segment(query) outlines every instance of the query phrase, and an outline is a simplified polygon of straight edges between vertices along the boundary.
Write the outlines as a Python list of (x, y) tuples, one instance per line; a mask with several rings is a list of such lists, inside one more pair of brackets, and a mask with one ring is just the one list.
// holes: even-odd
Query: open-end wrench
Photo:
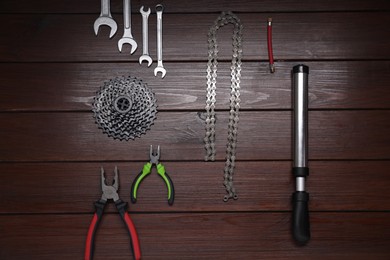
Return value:
[(144, 7), (143, 5), (140, 9), (140, 12), (142, 16), (142, 33), (143, 49), (143, 53), (141, 57), (140, 55), (139, 62), (141, 65), (143, 61), (147, 61), (148, 62), (148, 66), (149, 68), (152, 63), (152, 59), (149, 54), (148, 47), (148, 18), (151, 12), (150, 8), (147, 9), (147, 11), (144, 11)]
[(131, 46), (131, 54), (132, 54), (136, 51), (137, 47), (137, 43), (136, 42), (133, 38), (131, 31), (131, 5), (130, 0), (123, 0), (123, 6), (124, 26), (124, 33), (122, 37), (118, 42), (118, 48), (121, 53), (122, 49), (122, 45), (126, 43), (130, 44)]
[(101, 12), (99, 17), (95, 20), (94, 25), (94, 29), (95, 35), (97, 35), (99, 30), (100, 25), (106, 25), (110, 27), (111, 29), (109, 38), (112, 38), (115, 34), (117, 30), (117, 24), (113, 18), (112, 17), (110, 10), (110, 0), (101, 0)]
[(166, 74), (166, 71), (164, 67), (163, 68), (162, 57), (162, 21), (163, 5), (159, 4), (160, 5), (156, 5), (157, 23), (157, 66), (154, 71), (154, 75), (157, 76), (157, 72), (161, 72), (162, 76), (162, 78), (164, 78)]

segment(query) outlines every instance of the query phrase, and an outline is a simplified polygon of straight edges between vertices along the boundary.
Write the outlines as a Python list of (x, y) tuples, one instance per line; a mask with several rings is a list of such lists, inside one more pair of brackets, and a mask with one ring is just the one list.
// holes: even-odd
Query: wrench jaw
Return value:
[(138, 46), (136, 42), (133, 38), (128, 37), (125, 37), (121, 38), (118, 42), (118, 48), (120, 52), (122, 52), (122, 48), (123, 44), (127, 44), (126, 43), (131, 45), (131, 52), (129, 53), (133, 54), (136, 50)]
[(143, 61), (147, 61), (148, 63), (148, 65), (146, 66), (150, 67), (152, 63), (152, 59), (149, 55), (145, 55), (145, 54), (141, 56), (140, 55), (139, 62), (139, 63), (141, 66)]
[(117, 24), (114, 19), (113, 19), (109, 17), (99, 17), (95, 20), (94, 25), (94, 30), (96, 37), (98, 34), (100, 26), (105, 25), (111, 28), (109, 38), (112, 38), (115, 34), (117, 30)]
[(144, 6), (141, 6), (140, 10), (139, 10), (142, 15), (149, 16), (151, 12), (151, 9), (149, 8), (148, 7), (146, 11), (143, 10), (145, 10)]
[(166, 71), (164, 67), (162, 66), (157, 66), (154, 70), (154, 75), (157, 76), (158, 72), (161, 72), (162, 76), (160, 77), (164, 78), (166, 74)]

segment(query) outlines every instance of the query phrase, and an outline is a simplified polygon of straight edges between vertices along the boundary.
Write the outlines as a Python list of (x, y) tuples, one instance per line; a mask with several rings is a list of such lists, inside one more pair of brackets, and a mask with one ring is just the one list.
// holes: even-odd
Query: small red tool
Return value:
[(275, 72), (274, 59), (273, 55), (272, 38), (272, 18), (268, 18), (267, 27), (267, 38), (268, 52), (269, 62), (270, 72), (273, 73)]

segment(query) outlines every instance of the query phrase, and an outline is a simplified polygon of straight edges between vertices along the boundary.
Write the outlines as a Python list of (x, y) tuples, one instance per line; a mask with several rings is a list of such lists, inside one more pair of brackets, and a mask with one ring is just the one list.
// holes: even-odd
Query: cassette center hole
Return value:
[(114, 104), (115, 110), (120, 113), (126, 113), (131, 110), (132, 104), (132, 102), (130, 98), (126, 96), (121, 96), (116, 99), (115, 98)]

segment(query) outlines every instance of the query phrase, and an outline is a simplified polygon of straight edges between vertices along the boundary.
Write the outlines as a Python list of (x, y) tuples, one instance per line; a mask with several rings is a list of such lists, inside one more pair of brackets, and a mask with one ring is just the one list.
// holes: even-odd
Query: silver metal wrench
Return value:
[(164, 67), (163, 68), (162, 55), (162, 21), (163, 5), (159, 4), (160, 5), (156, 5), (157, 23), (157, 66), (154, 71), (154, 75), (157, 76), (158, 72), (161, 72), (162, 76), (162, 78), (164, 78), (166, 74), (166, 71)]
[(149, 7), (146, 12), (145, 10), (144, 12), (144, 7), (143, 5), (140, 9), (140, 12), (142, 16), (142, 32), (143, 50), (143, 54), (141, 55), (139, 59), (139, 63), (142, 64), (143, 61), (147, 61), (148, 63), (148, 67), (150, 67), (152, 63), (152, 59), (149, 54), (148, 47), (148, 18), (151, 12), (151, 10)]
[(94, 29), (95, 35), (98, 35), (99, 28), (101, 25), (105, 25), (110, 27), (111, 28), (109, 38), (112, 38), (115, 34), (117, 30), (117, 24), (113, 18), (112, 17), (110, 10), (110, 0), (101, 0), (101, 12), (99, 17), (95, 20), (94, 25)]
[(131, 45), (131, 55), (135, 52), (137, 48), (137, 44), (132, 35), (131, 30), (131, 5), (130, 0), (123, 0), (123, 6), (124, 26), (124, 33), (122, 37), (118, 42), (118, 48), (121, 53), (122, 49), (122, 45), (126, 43)]

